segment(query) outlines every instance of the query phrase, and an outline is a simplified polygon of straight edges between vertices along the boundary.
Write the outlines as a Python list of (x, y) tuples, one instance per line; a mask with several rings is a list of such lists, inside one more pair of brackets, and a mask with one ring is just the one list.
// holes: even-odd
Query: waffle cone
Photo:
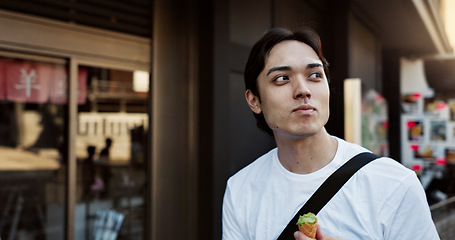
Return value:
[(298, 225), (300, 231), (310, 238), (315, 239), (316, 237), (317, 223), (313, 224), (306, 223), (302, 225)]

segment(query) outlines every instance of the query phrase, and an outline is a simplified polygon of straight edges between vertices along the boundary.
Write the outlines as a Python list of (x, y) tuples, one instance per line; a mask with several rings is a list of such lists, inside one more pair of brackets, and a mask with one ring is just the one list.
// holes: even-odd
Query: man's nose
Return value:
[(294, 91), (294, 98), (297, 99), (306, 98), (310, 99), (312, 95), (311, 96), (311, 92), (307, 85), (307, 84), (304, 79), (300, 79), (294, 84), (296, 85)]

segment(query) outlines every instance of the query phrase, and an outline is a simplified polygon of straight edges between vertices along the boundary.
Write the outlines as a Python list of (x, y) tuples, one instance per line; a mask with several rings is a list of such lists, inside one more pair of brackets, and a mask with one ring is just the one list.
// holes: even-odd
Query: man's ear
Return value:
[(261, 106), (260, 105), (260, 101), (258, 97), (251, 92), (251, 90), (247, 90), (245, 93), (245, 97), (248, 104), (250, 108), (254, 113), (259, 114), (262, 112)]

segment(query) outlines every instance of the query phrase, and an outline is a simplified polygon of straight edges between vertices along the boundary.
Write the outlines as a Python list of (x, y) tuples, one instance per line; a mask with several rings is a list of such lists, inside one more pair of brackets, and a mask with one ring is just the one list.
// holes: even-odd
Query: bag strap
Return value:
[(310, 198), (302, 207), (296, 214), (283, 231), (280, 235), (277, 240), (289, 240), (294, 239), (293, 235), (298, 229), (297, 223), (299, 216), (305, 214), (309, 212), (316, 214), (320, 211), (351, 177), (353, 175), (361, 168), (370, 162), (380, 157), (370, 152), (364, 152), (357, 155), (352, 158), (333, 173), (329, 176)]

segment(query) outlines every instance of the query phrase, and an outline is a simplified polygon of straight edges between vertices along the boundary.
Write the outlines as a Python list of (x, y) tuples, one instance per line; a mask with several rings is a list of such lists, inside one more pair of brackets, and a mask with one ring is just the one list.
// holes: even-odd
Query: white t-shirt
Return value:
[[(317, 215), (319, 224), (324, 233), (331, 236), (337, 236), (347, 240), (383, 239), (396, 240), (408, 240), (423, 239), (427, 240), (440, 239), (434, 225), (424, 191), (415, 173), (394, 160), (382, 157), (368, 164), (358, 171), (324, 207)], [(248, 239), (267, 240), (276, 239), (291, 219), (328, 176), (356, 154), (369, 150), (337, 138), (338, 148), (334, 159), (327, 165), (318, 171), (308, 174), (295, 174), (285, 169), (279, 161), (276, 148), (262, 156), (234, 175), (228, 180), (223, 203), (223, 227), (222, 239), (227, 240), (244, 240)]]

